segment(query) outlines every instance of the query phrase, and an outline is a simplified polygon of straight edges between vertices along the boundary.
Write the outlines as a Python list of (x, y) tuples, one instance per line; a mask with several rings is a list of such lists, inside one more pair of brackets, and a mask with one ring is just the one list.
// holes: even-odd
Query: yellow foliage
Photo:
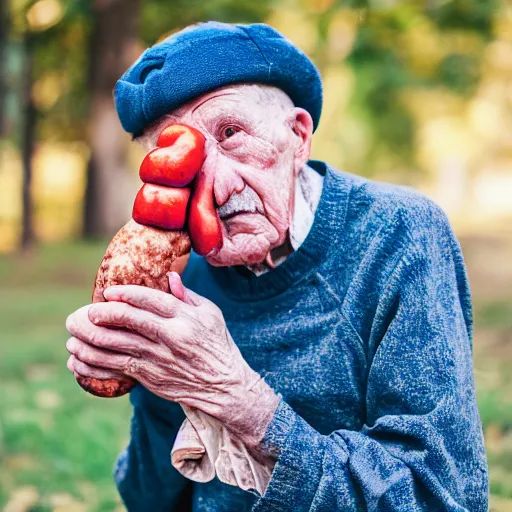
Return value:
[(444, 45), (439, 33), (430, 21), (425, 18), (418, 18), (416, 22), (411, 24), (407, 31), (399, 37), (395, 38), (397, 46), (403, 49), (403, 54), (413, 72), (420, 76), (429, 76), (433, 74), (442, 58), (449, 52), (449, 49)]
[(506, 72), (510, 76), (512, 76), (512, 41), (497, 40), (489, 45), (486, 50), (486, 61), (488, 65), (496, 71)]
[(0, 222), (12, 221), (18, 219), (21, 215), (22, 204), (21, 200), (22, 166), (19, 153), (11, 146), (5, 146), (0, 149)]
[(59, 0), (39, 0), (29, 8), (26, 15), (27, 21), (32, 30), (42, 31), (58, 23), (62, 19), (64, 12)]
[(317, 12), (321, 13), (332, 6), (336, 0), (302, 0), (301, 3), (304, 10), (312, 12)]
[(494, 33), (497, 39), (501, 39), (509, 41), (512, 41), (512, 4), (503, 2), (501, 10), (496, 14), (494, 22)]
[(443, 87), (428, 88), (404, 88), (400, 96), (402, 102), (407, 108), (414, 118), (416, 122), (420, 125), (432, 119), (449, 116), (461, 116), (465, 114), (466, 104), (462, 98)]
[(312, 55), (317, 45), (317, 34), (315, 25), (312, 19), (304, 12), (295, 8), (284, 8), (274, 11), (266, 22), (275, 28), (297, 45), (307, 54)]
[(476, 157), (481, 148), (478, 139), (462, 118), (454, 117), (441, 117), (428, 121), (421, 127), (418, 140), (418, 153), (419, 159), (427, 169), (437, 169), (446, 158), (450, 158), (456, 157), (466, 163)]
[(340, 9), (334, 16), (330, 24), (328, 34), (327, 53), (330, 62), (338, 62), (347, 57), (353, 47), (357, 33), (359, 17), (357, 11), (353, 9)]
[(48, 110), (52, 108), (64, 92), (66, 92), (67, 85), (66, 80), (66, 75), (55, 72), (50, 72), (45, 74), (32, 85), (32, 98), (37, 109), (40, 110)]
[(39, 147), (34, 158), (33, 197), (36, 204), (47, 201), (56, 200), (62, 203), (75, 204), (82, 200), (85, 186), (85, 163), (86, 148), (81, 145), (58, 145), (44, 144)]
[(82, 199), (85, 191), (86, 175), (86, 161), (87, 149), (82, 145), (54, 145), (47, 144), (39, 146), (34, 159), (34, 172), (32, 192), (35, 213), (34, 218), (34, 229), (37, 236), (43, 240), (56, 240), (68, 237), (78, 230), (81, 220)]
[[(85, 190), (87, 149), (84, 144), (58, 145), (47, 143), (39, 146), (34, 156), (33, 167), (33, 176), (31, 192), (34, 211), (34, 229), (37, 237), (43, 240), (53, 240), (65, 238), (76, 233), (80, 225), (83, 195)], [(17, 246), (21, 228), (22, 203), (21, 199), (22, 173), (20, 155), (14, 148), (10, 147), (0, 151), (0, 253), (11, 251)]]

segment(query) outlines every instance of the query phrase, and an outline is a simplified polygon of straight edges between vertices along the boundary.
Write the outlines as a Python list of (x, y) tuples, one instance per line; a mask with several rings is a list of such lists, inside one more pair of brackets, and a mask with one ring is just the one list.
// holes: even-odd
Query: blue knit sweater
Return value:
[(129, 446), (118, 460), (115, 477), (121, 495), (129, 511), (326, 511), (487, 511), (488, 477), (481, 425), (475, 399), (471, 348), (472, 318), (470, 292), (460, 247), (441, 208), (411, 189), (378, 183), (334, 170), (316, 160), (308, 163), (326, 179), (311, 231), (302, 245), (282, 265), (258, 277), (243, 267), (213, 267), (193, 253), (183, 278), (184, 284), (217, 304), (223, 312), (229, 330), (248, 363), (283, 397), (263, 441), (276, 454), (277, 462), (264, 498), (221, 483), (216, 479), (204, 485), (188, 481), (171, 466), (169, 453), (184, 416), (179, 406), (159, 398), (139, 386), (130, 394), (134, 408)]

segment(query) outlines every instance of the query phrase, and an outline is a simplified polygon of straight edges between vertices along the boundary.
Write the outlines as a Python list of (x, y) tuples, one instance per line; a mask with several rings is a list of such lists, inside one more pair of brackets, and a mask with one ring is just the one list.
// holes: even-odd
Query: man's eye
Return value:
[(222, 138), (225, 139), (229, 138), (236, 134), (239, 130), (237, 127), (231, 126), (227, 126), (229, 127), (225, 127), (222, 131)]

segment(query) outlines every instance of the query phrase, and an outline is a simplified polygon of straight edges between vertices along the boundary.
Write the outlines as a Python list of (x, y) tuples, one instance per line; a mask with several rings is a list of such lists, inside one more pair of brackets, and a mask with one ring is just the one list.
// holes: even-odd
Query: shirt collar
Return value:
[[(298, 249), (306, 238), (313, 224), (315, 212), (319, 202), (322, 191), (324, 177), (306, 163), (299, 172), (295, 181), (295, 197), (293, 217), (292, 222), (289, 229), (290, 243), (294, 251)], [(247, 266), (254, 274), (258, 276), (270, 270), (266, 264), (259, 264), (257, 265)], [(283, 256), (273, 261), (276, 267), (285, 261), (288, 256)]]

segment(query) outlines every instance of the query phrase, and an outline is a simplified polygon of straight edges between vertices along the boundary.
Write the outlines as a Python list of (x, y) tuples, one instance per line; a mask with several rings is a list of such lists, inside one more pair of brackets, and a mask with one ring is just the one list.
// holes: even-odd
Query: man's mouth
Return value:
[(217, 209), (219, 216), (223, 220), (227, 220), (237, 215), (242, 214), (255, 213), (264, 214), (264, 209), (261, 200), (255, 191), (250, 187), (246, 185), (240, 193), (234, 193), (227, 202)]
[(258, 211), (239, 210), (228, 214), (223, 215), (219, 215), (220, 219), (226, 221), (224, 220), (228, 220), (240, 214), (244, 214), (263, 213)]

